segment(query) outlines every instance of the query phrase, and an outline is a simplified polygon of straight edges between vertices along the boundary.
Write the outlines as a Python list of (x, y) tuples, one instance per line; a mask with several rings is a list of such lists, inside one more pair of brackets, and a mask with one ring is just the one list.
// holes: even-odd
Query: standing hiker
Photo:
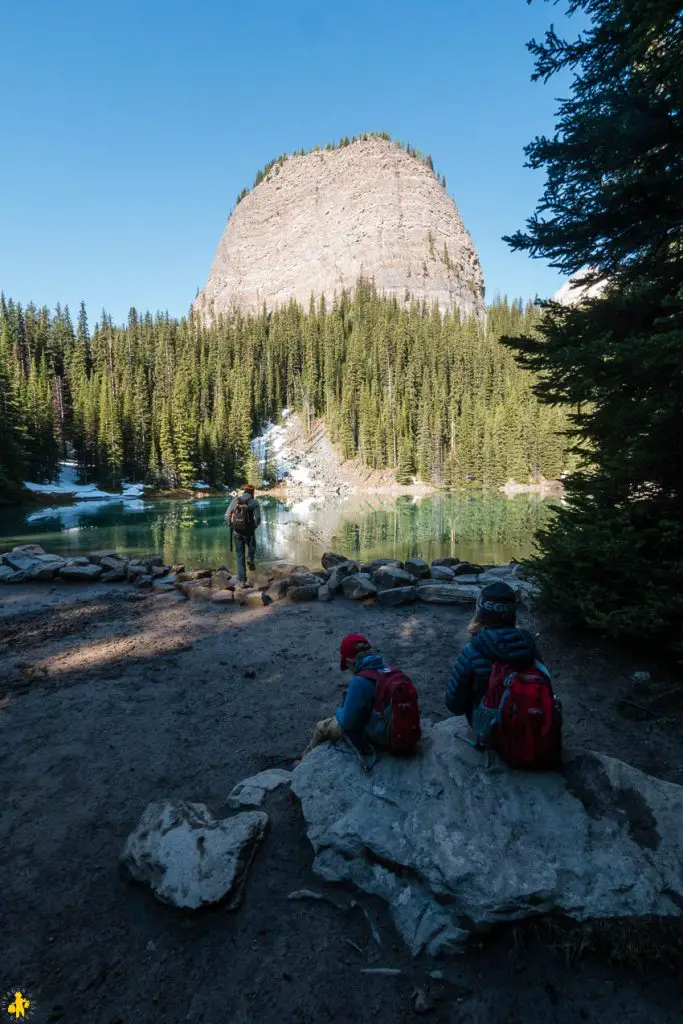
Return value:
[[(226, 512), (225, 521), (231, 532), (231, 549), (232, 547), (232, 536), (234, 535), (237, 558), (238, 578), (242, 586), (246, 586), (247, 572), (247, 565), (250, 571), (255, 571), (256, 536), (256, 529), (260, 526), (261, 520), (260, 507), (254, 496), (254, 486), (246, 483), (241, 494), (233, 498)], [(248, 556), (245, 565), (245, 548)]]

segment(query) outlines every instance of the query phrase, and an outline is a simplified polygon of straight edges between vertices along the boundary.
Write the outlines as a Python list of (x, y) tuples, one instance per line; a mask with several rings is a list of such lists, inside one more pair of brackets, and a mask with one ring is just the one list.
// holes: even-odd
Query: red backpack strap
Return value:
[(387, 666), (387, 671), (382, 671), (367, 669), (361, 670), (353, 674), (370, 680), (376, 684), (374, 703), (376, 707), (381, 706), (385, 699), (387, 689), (390, 683), (396, 678), (396, 674), (399, 670)]

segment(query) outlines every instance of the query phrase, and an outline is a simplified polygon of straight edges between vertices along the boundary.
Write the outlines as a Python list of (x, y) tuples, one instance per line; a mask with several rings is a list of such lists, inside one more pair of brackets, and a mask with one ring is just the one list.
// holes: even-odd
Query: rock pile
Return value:
[(129, 582), (140, 588), (161, 593), (177, 591), (189, 601), (210, 602), (215, 605), (267, 605), (284, 599), (297, 602), (329, 601), (338, 595), (357, 601), (371, 601), (388, 606), (423, 601), (428, 603), (474, 605), (483, 586), (503, 580), (515, 590), (520, 601), (526, 602), (536, 594), (536, 586), (525, 574), (524, 566), (515, 562), (501, 566), (484, 567), (451, 557), (435, 559), (431, 564), (415, 555), (404, 562), (393, 558), (380, 558), (363, 563), (329, 551), (323, 555), (321, 571), (277, 561), (252, 577), (249, 587), (241, 587), (237, 578), (227, 568), (186, 571), (183, 565), (167, 566), (159, 555), (132, 559), (114, 552), (102, 552), (69, 558), (47, 553), (39, 544), (20, 546), (0, 556), (0, 582), (13, 583), (57, 580), (70, 581)]

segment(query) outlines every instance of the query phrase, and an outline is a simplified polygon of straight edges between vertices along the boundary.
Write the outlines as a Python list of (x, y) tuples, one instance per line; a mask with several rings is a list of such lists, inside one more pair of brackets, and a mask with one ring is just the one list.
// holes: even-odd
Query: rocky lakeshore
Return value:
[(245, 586), (226, 567), (185, 571), (185, 565), (165, 565), (160, 555), (132, 559), (112, 551), (69, 557), (46, 553), (40, 544), (30, 544), (16, 547), (0, 556), (0, 581), (9, 584), (53, 581), (74, 582), (129, 583), (140, 589), (161, 593), (177, 591), (188, 600), (224, 605), (266, 605), (282, 600), (298, 602), (329, 601), (338, 596), (351, 600), (390, 606), (423, 602), (434, 604), (474, 605), (483, 586), (503, 580), (514, 589), (520, 602), (529, 603), (537, 591), (523, 564), (513, 561), (507, 565), (482, 566), (452, 557), (437, 558), (430, 563), (417, 556), (408, 559), (378, 558), (368, 562), (362, 562), (328, 551), (322, 557), (322, 568), (316, 570), (282, 561), (272, 563), (252, 574)]

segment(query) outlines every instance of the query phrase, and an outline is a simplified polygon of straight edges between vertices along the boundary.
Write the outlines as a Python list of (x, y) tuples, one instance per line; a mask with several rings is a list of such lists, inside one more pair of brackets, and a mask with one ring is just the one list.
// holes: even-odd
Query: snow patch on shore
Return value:
[(144, 492), (144, 484), (124, 484), (121, 492), (117, 493), (102, 490), (95, 483), (81, 484), (76, 483), (79, 472), (76, 462), (62, 462), (60, 466), (60, 473), (57, 483), (43, 484), (31, 482), (24, 482), (24, 487), (34, 493), (50, 495), (72, 495), (80, 501), (119, 501), (140, 498)]

